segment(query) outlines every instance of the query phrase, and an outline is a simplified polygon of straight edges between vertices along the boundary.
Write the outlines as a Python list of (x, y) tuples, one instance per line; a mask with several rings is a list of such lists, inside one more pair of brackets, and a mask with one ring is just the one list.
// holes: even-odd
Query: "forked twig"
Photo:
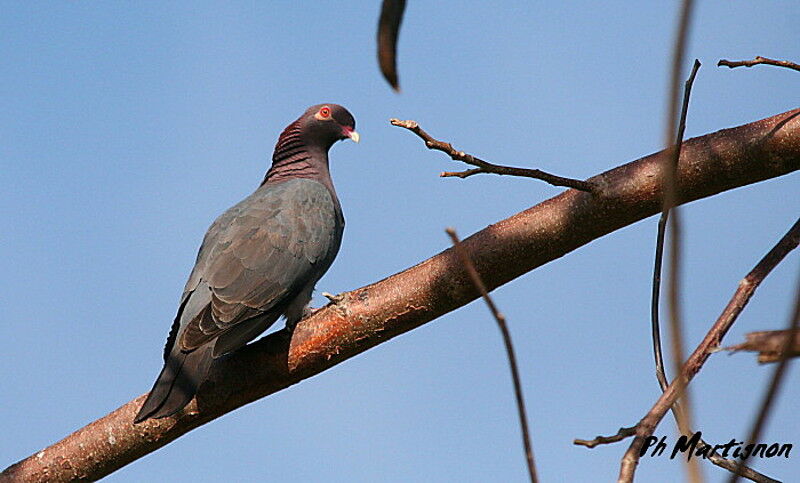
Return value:
[(450, 143), (437, 140), (422, 129), (416, 121), (392, 118), (389, 122), (393, 125), (404, 128), (412, 132), (422, 139), (428, 149), (436, 150), (446, 153), (454, 160), (463, 162), (470, 165), (477, 166), (477, 168), (458, 172), (442, 172), (439, 176), (464, 178), (481, 173), (489, 173), (539, 179), (555, 186), (562, 186), (592, 193), (596, 188), (590, 182), (557, 176), (540, 170), (496, 165), (488, 162), (464, 152), (456, 150)]
[(510, 333), (507, 326), (505, 317), (496, 307), (472, 261), (463, 248), (456, 232), (453, 228), (447, 228), (446, 232), (450, 236), (456, 253), (461, 260), (472, 282), (483, 298), (495, 319), (502, 335), (508, 358), (512, 376), (521, 428), (524, 448), (531, 482), (534, 483), (538, 481), (534, 460), (533, 450), (530, 437), (524, 400), (514, 351)]
[(631, 427), (621, 427), (615, 435), (607, 436), (598, 435), (593, 440), (575, 439), (573, 440), (573, 444), (593, 448), (602, 444), (609, 444), (621, 441), (628, 437), (636, 435), (636, 426)]

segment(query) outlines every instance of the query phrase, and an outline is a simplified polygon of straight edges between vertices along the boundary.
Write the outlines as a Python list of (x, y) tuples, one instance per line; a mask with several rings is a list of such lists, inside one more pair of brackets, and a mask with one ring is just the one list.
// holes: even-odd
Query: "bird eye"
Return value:
[(319, 115), (324, 118), (326, 118), (330, 117), (331, 112), (329, 107), (325, 106), (326, 107), (322, 107), (319, 111)]

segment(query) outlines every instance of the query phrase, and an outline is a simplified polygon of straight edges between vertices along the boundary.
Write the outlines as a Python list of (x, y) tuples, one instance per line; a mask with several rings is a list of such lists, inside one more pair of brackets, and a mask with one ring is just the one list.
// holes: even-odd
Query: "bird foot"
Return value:
[(321, 306), (320, 308), (313, 308), (310, 306), (306, 306), (303, 310), (301, 320), (310, 317), (320, 310), (321, 310)]

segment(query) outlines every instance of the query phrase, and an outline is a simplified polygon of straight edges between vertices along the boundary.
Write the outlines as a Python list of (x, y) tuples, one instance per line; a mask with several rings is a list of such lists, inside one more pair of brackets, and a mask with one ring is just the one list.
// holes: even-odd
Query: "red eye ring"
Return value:
[(319, 115), (324, 118), (326, 118), (330, 117), (331, 113), (330, 108), (326, 106), (324, 107), (322, 107), (319, 111)]

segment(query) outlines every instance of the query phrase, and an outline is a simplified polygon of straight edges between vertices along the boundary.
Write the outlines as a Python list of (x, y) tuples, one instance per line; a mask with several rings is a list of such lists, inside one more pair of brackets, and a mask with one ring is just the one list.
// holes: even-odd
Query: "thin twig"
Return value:
[[(753, 424), (748, 443), (752, 443), (758, 440), (772, 405), (773, 401), (782, 381), (789, 358), (795, 356), (793, 349), (796, 344), (797, 332), (800, 321), (800, 288), (799, 286), (792, 316), (790, 320), (788, 332), (785, 337), (782, 349), (776, 356), (780, 358), (769, 387), (765, 394), (757, 417)], [(732, 68), (744, 66), (748, 68), (762, 64), (787, 68), (800, 72), (800, 64), (784, 60), (778, 60), (757, 56), (751, 61), (730, 61), (722, 58), (717, 65)], [(775, 355), (771, 352), (766, 354), (762, 353), (759, 357), (759, 362), (774, 361)], [(738, 480), (739, 472), (735, 471), (729, 481), (734, 483)], [(737, 466), (738, 471), (743, 467), (745, 459), (741, 459)]]
[(412, 132), (422, 139), (428, 149), (436, 150), (446, 153), (454, 160), (463, 162), (470, 165), (477, 166), (477, 168), (459, 172), (442, 172), (441, 177), (454, 177), (465, 178), (480, 173), (489, 173), (539, 179), (555, 186), (568, 187), (587, 192), (593, 192), (596, 188), (590, 182), (553, 175), (537, 169), (520, 168), (496, 165), (488, 162), (464, 152), (456, 150), (450, 143), (437, 140), (422, 129), (416, 121), (410, 120), (401, 120), (393, 118), (389, 120), (392, 125), (404, 128)]
[[(695, 59), (691, 72), (684, 85), (683, 99), (677, 129), (673, 132), (677, 95), (673, 96), (674, 101), (667, 131), (668, 140), (674, 133), (675, 139), (671, 158), (664, 170), (665, 176), (665, 188), (662, 212), (659, 223), (655, 270), (659, 270), (658, 277), (654, 272), (653, 305), (651, 309), (654, 352), (656, 359), (656, 375), (662, 390), (666, 389), (667, 383), (660, 343), (660, 331), (658, 319), (658, 294), (660, 290), (660, 272), (666, 223), (669, 222), (671, 231), (670, 246), (669, 303), (672, 355), (674, 372), (679, 374), (683, 360), (684, 348), (682, 322), (680, 305), (681, 241), (681, 226), (677, 210), (670, 219), (670, 212), (677, 203), (678, 194), (677, 179), (677, 172), (685, 129), (691, 91), (697, 72), (701, 65), (699, 60)], [(672, 408), (680, 433), (687, 435), (691, 435), (691, 410), (688, 393), (682, 395), (683, 404), (676, 405)], [(698, 461), (686, 461), (690, 480), (697, 483), (703, 480)], [(679, 36), (679, 42), (685, 42), (686, 32), (691, 2), (685, 2)], [(679, 75), (680, 70), (678, 63), (673, 68), (673, 75)], [(677, 46), (674, 61), (683, 55)], [(678, 87), (676, 82), (672, 87)]]
[[(738, 463), (734, 461), (726, 459), (716, 453), (712, 453), (708, 457), (714, 464), (732, 472), (738, 471), (746, 478), (752, 481), (760, 483), (782, 483), (778, 480), (775, 480), (752, 469), (746, 466), (742, 467), (741, 469), (737, 468)], [(574, 439), (572, 444), (593, 448), (600, 445), (616, 443), (636, 434), (637, 426), (623, 427), (618, 430), (618, 433), (612, 436), (606, 436), (598, 435), (592, 440)], [(708, 454), (705, 448), (709, 445), (700, 438), (698, 441), (697, 452)]]
[[(663, 211), (658, 223), (656, 254), (654, 266), (651, 312), (652, 328), (652, 338), (657, 380), (662, 391), (666, 390), (668, 383), (664, 367), (662, 348), (661, 346), (659, 316), (659, 305), (661, 274), (661, 269), (663, 258), (664, 235), (668, 217)], [(731, 471), (735, 468), (737, 463), (730, 461), (714, 453), (709, 459), (712, 463), (716, 465)], [(710, 445), (701, 438), (698, 441), (698, 448), (701, 450)], [(672, 411), (677, 423), (678, 419), (675, 408), (680, 406), (680, 402), (676, 400)], [(683, 107), (683, 112), (686, 112), (686, 102)], [(686, 96), (683, 101), (689, 101)]]
[[(680, 75), (687, 44), (693, 5), (693, 0), (683, 0), (680, 10), (671, 63), (665, 125), (665, 146), (673, 152), (665, 159), (662, 171), (664, 182), (662, 217), (666, 224), (670, 209), (677, 205), (677, 178), (678, 166), (683, 134), (677, 135), (680, 130), (677, 126), (679, 107)], [(673, 359), (677, 367), (683, 359), (682, 323), (680, 319), (679, 294), (679, 274), (681, 254), (680, 249), (681, 232), (678, 214), (676, 211), (669, 221), (671, 230), (669, 291), (668, 295)], [(619, 481), (632, 482), (639, 454), (632, 462), (624, 457), (621, 465)], [(675, 413), (679, 431), (686, 434), (691, 425), (689, 418), (688, 404), (686, 412), (676, 408)], [(696, 462), (687, 462), (690, 480), (696, 483), (702, 479)]]
[(784, 60), (776, 60), (759, 56), (757, 56), (752, 60), (732, 61), (724, 59), (719, 60), (717, 66), (726, 66), (730, 68), (742, 67), (742, 66), (750, 68), (751, 67), (762, 64), (788, 68), (793, 70), (800, 71), (800, 64)]
[(593, 448), (602, 444), (609, 444), (618, 442), (636, 434), (636, 426), (630, 427), (621, 427), (615, 435), (611, 436), (606, 436), (598, 435), (592, 440), (574, 439), (572, 444)]
[[(659, 305), (661, 274), (665, 230), (668, 217), (663, 211), (658, 223), (657, 243), (654, 267), (651, 311), (652, 331), (652, 339), (657, 379), (662, 392), (667, 389), (668, 383), (664, 367), (663, 356), (660, 335), (659, 312)], [(713, 464), (732, 471), (738, 464), (715, 454), (709, 458)], [(700, 437), (697, 445), (700, 450), (710, 445)], [(678, 416), (675, 408), (680, 407), (680, 401), (675, 401), (672, 412), (674, 417), (678, 422)], [(687, 106), (685, 102), (682, 111), (686, 111)], [(684, 97), (684, 101), (688, 101), (688, 97)]]
[(659, 310), (660, 306), (661, 274), (663, 259), (665, 234), (669, 211), (662, 211), (657, 226), (657, 241), (656, 245), (652, 287), (651, 300), (651, 332), (653, 351), (655, 362), (655, 373), (662, 392), (666, 389), (668, 383), (664, 367), (660, 331)]
[[(794, 305), (787, 329), (790, 334), (785, 340), (781, 352), (781, 358), (774, 372), (768, 389), (764, 396), (757, 416), (754, 422), (748, 439), (746, 444), (755, 443), (760, 437), (763, 427), (764, 427), (770, 411), (773, 406), (773, 402), (783, 380), (789, 361), (789, 353), (800, 323), (800, 280), (798, 280), (798, 288), (796, 291), (796, 297)], [(735, 483), (738, 479), (738, 474), (734, 473), (730, 479), (730, 483)], [(747, 457), (743, 457), (739, 463), (739, 467), (743, 465)]]
[[(747, 466), (740, 466), (740, 463), (729, 459), (726, 459), (716, 453), (714, 453), (708, 458), (717, 465), (756, 483), (782, 483), (782, 481), (774, 479), (755, 470)], [(702, 449), (698, 446), (698, 451), (706, 451)]]
[(510, 333), (507, 326), (505, 317), (497, 308), (489, 294), (485, 285), (469, 256), (463, 248), (456, 232), (453, 228), (447, 228), (446, 232), (451, 238), (455, 250), (462, 262), (476, 288), (480, 293), (494, 317), (501, 332), (505, 346), (511, 371), (522, 433), (523, 442), (530, 479), (534, 483), (538, 481), (534, 460), (533, 450), (530, 437), (525, 406), (520, 379)]
[[(688, 40), (694, 0), (682, 0), (672, 56), (665, 125), (665, 146), (672, 146), (672, 156), (665, 158), (663, 170), (664, 184), (662, 215), (666, 223), (670, 210), (678, 204), (678, 196), (677, 177), (683, 134), (678, 122), (680, 83), (681, 70)], [(669, 287), (668, 293), (672, 349), (672, 355), (677, 374), (683, 358), (682, 322), (680, 318), (679, 293), (681, 250), (681, 227), (677, 210), (669, 220), (671, 233)], [(685, 407), (675, 407), (673, 410), (680, 433), (687, 434), (691, 429), (691, 414), (688, 394), (683, 394)], [(619, 481), (632, 482), (639, 454), (632, 464), (626, 464), (627, 452), (621, 464)], [(687, 469), (690, 482), (699, 483), (702, 479), (698, 461), (687, 460)], [(684, 91), (684, 106), (680, 124), (685, 126), (685, 118), (688, 96), (699, 62), (695, 60), (694, 68)]]
[[(760, 483), (781, 483), (746, 466), (738, 469), (738, 463), (732, 460), (726, 459), (716, 453), (711, 453), (707, 458), (714, 464), (732, 472), (738, 472), (746, 478), (752, 481)], [(630, 427), (623, 427), (619, 429), (618, 433), (612, 436), (606, 436), (598, 435), (592, 440), (574, 439), (572, 444), (593, 448), (602, 444), (610, 444), (621, 441), (631, 436), (636, 435), (637, 425)], [(701, 453), (710, 454), (706, 448), (711, 446), (701, 438), (698, 438), (697, 453)], [(673, 406), (679, 403), (676, 402)]]
[[(665, 200), (658, 224), (656, 252), (655, 256), (651, 305), (652, 337), (654, 355), (656, 367), (656, 376), (663, 392), (668, 384), (664, 367), (660, 335), (659, 311), (660, 301), (661, 271), (663, 259), (666, 225), (669, 218), (670, 210), (674, 205), (674, 201), (669, 206)], [(691, 91), (698, 69), (702, 65), (696, 58), (691, 73), (685, 83), (683, 101), (673, 154), (673, 165), (676, 169), (679, 160), (686, 126), (686, 121)], [(675, 284), (676, 276), (670, 281)], [(675, 257), (673, 252), (673, 260)]]
[[(632, 475), (638, 462), (641, 448), (645, 440), (652, 435), (656, 427), (669, 409), (680, 396), (680, 388), (688, 384), (701, 368), (715, 348), (719, 346), (722, 339), (749, 301), (756, 289), (766, 277), (787, 255), (800, 244), (800, 218), (781, 239), (740, 282), (736, 291), (719, 317), (684, 365), (678, 377), (674, 379), (644, 418), (637, 425), (636, 436), (623, 457), (624, 475), (621, 471), (621, 476)], [(763, 478), (757, 479), (749, 476), (761, 474), (745, 468), (741, 475), (756, 481), (773, 481), (762, 475)]]

